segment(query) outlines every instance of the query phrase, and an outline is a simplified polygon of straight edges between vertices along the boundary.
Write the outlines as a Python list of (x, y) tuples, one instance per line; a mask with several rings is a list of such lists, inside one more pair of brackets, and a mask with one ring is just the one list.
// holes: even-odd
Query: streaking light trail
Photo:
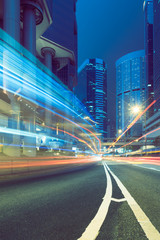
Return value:
[(121, 137), (135, 124), (146, 111), (157, 101), (155, 99), (144, 111), (140, 112), (134, 120), (128, 125), (126, 130), (120, 135), (119, 135), (115, 141), (109, 146), (107, 150), (108, 150), (113, 146), (114, 146), (116, 142), (118, 142)]
[[(0, 30), (1, 34), (0, 35), (0, 88), (5, 90), (4, 92), (13, 94), (16, 99), (21, 100), (26, 100), (35, 106), (35, 108), (40, 107), (49, 112), (53, 115), (57, 116), (65, 121), (65, 123), (70, 123), (81, 131), (85, 133), (85, 139), (77, 138), (93, 151), (97, 153), (97, 149), (101, 150), (101, 140), (97, 137), (95, 128), (87, 119), (87, 114), (86, 110), (80, 101), (65, 87), (56, 80), (56, 76), (53, 75), (51, 76), (43, 70), (45, 69), (41, 63), (34, 59), (34, 57), (28, 52), (18, 43), (14, 43), (13, 48), (11, 43), (13, 39), (2, 30)], [(23, 136), (34, 137), (41, 136), (40, 133), (34, 133), (20, 130), (12, 128), (5, 128), (1, 127), (1, 132), (10, 134)], [(76, 138), (74, 134), (65, 131), (65, 133), (72, 137)], [(87, 124), (87, 127), (83, 126)], [(88, 143), (88, 139), (90, 143), (92, 144)]]
[(143, 138), (144, 138), (149, 135), (159, 130), (160, 130), (160, 128), (157, 128), (151, 131), (136, 139), (130, 142), (129, 143), (122, 146), (123, 147), (127, 146), (133, 143), (134, 142), (141, 140)]
[(136, 164), (147, 164), (160, 166), (160, 157), (152, 157), (154, 156), (150, 157), (140, 157), (142, 156), (138, 157), (117, 157), (119, 156), (115, 157), (117, 156), (113, 157), (107, 156), (107, 158), (106, 156), (107, 160), (121, 163)]
[[(51, 166), (60, 165), (67, 165), (83, 163), (88, 163), (95, 162), (99, 161), (99, 159), (94, 157), (83, 157), (77, 158), (65, 157), (62, 158), (67, 158), (65, 159), (54, 157), (47, 158), (43, 157), (43, 161), (39, 161), (38, 159), (40, 158), (37, 158), (36, 162), (34, 157), (34, 161), (32, 158), (24, 159), (26, 158), (21, 158), (17, 160), (14, 160), (14, 168), (17, 169), (15, 168), (33, 167)], [(5, 161), (1, 162), (0, 160), (0, 169), (5, 169), (10, 168), (13, 160), (12, 161), (8, 160), (9, 161)]]

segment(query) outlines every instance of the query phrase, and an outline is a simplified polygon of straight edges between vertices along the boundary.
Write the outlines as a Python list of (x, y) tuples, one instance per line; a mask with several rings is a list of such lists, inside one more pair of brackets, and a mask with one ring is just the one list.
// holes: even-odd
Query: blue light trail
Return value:
[[(88, 147), (96, 151), (101, 148), (100, 141), (96, 134), (97, 134), (94, 125), (86, 119), (88, 113), (82, 104), (68, 89), (58, 82), (55, 76), (51, 76), (44, 71), (40, 68), (41, 64), (37, 61), (35, 66), (34, 59), (29, 59), (26, 57), (28, 53), (20, 44), (16, 43), (16, 49), (12, 46), (10, 37), (0, 29), (0, 33), (2, 32), (0, 39), (0, 88), (6, 92), (10, 98), (10, 95), (14, 96), (16, 103), (20, 103), (22, 108), (24, 105), (29, 105), (30, 109), (36, 112), (37, 107), (42, 108), (45, 112), (49, 112), (53, 118), (51, 118), (53, 125), (60, 121), (60, 124), (63, 120), (65, 129), (68, 129), (68, 132), (72, 131), (74, 126), (75, 136), (81, 134), (81, 132), (85, 133), (84, 139), (80, 142), (85, 142)], [(0, 127), (0, 133), (9, 133), (14, 135), (35, 137), (40, 136), (40, 133), (29, 132), (18, 129), (4, 128)], [(24, 113), (24, 109), (22, 109), (21, 110), (23, 116)], [(46, 121), (43, 117), (40, 121)], [(66, 142), (70, 142), (71, 140), (66, 139)], [(20, 47), (21, 52), (17, 51)], [(8, 44), (8, 37), (9, 39), (10, 44)], [(47, 126), (43, 128), (46, 130)], [(32, 108), (33, 104), (35, 109)], [(24, 49), (24, 55), (22, 53)], [(30, 103), (26, 104), (26, 101)], [(48, 136), (51, 137), (50, 133)]]

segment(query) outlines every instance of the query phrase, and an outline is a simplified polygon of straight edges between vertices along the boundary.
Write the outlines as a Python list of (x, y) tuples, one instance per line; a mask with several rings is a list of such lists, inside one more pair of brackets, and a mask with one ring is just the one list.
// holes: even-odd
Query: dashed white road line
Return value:
[(78, 240), (95, 240), (97, 237), (99, 233), (99, 231), (106, 217), (109, 208), (110, 202), (111, 204), (112, 190), (112, 184), (110, 176), (107, 170), (105, 164), (104, 167), (107, 179), (107, 183), (106, 192), (103, 199), (102, 203), (99, 208), (97, 213), (86, 229), (84, 233), (82, 235)]
[(133, 198), (126, 188), (125, 187), (118, 178), (110, 169), (106, 163), (106, 166), (108, 170), (114, 178), (117, 183), (117, 184), (121, 190), (128, 203), (134, 214), (137, 220), (141, 226), (144, 232), (149, 240), (160, 240), (160, 234), (156, 228), (153, 225), (149, 219), (137, 203)]

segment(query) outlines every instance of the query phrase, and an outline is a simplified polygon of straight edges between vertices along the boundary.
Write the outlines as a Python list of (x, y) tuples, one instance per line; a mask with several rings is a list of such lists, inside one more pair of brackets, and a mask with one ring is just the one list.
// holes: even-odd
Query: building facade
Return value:
[[(117, 60), (116, 65), (116, 121), (116, 130), (118, 134), (124, 130), (131, 122), (134, 117), (135, 117), (132, 112), (132, 107), (138, 106), (142, 109), (146, 108), (145, 107), (146, 93), (145, 69), (145, 53), (145, 50), (135, 51), (124, 56)], [(131, 131), (127, 134), (130, 136), (137, 136), (141, 135), (142, 131), (142, 123), (140, 119), (135, 126), (131, 128)]]
[[(54, 18), (51, 6), (54, 8), (53, 1), (41, 0), (0, 0), (0, 42), (1, 50), (0, 54), (1, 64), (0, 73), (1, 71), (0, 92), (0, 119), (4, 119), (4, 124), (0, 123), (5, 127), (5, 133), (0, 135), (0, 142), (3, 143), (3, 153), (12, 156), (20, 156), (21, 152), (20, 146), (23, 146), (23, 155), (32, 156), (36, 156), (36, 142), (39, 137), (41, 130), (45, 136), (49, 144), (50, 139), (55, 139), (57, 133), (49, 129), (51, 126), (56, 129), (58, 124), (64, 130), (64, 120), (57, 117), (58, 115), (63, 114), (64, 118), (68, 116), (72, 118), (72, 114), (66, 109), (70, 109), (70, 105), (73, 107), (75, 101), (77, 106), (76, 98), (73, 102), (74, 95), (71, 91), (76, 80), (74, 77), (76, 72), (76, 59), (72, 46), (63, 45), (59, 42), (53, 41), (52, 37), (48, 38), (43, 34), (51, 27), (53, 22), (52, 18)], [(75, 17), (75, 7), (76, 1), (70, 2), (73, 14)], [(75, 30), (72, 34), (71, 42), (73, 42)], [(62, 77), (60, 82), (59, 74), (60, 70)], [(65, 73), (61, 71), (63, 68), (67, 69)], [(70, 21), (74, 20), (72, 26), (76, 20), (73, 17)], [(73, 78), (68, 81), (70, 74)], [(60, 109), (59, 105), (63, 105), (63, 109)], [(21, 136), (16, 133), (21, 131)], [(52, 113), (55, 111), (57, 114), (56, 116)], [(13, 135), (10, 129), (13, 129)], [(67, 38), (67, 34), (63, 38)], [(68, 40), (71, 36), (71, 35), (68, 36)], [(63, 81), (65, 77), (66, 81)]]
[(153, 10), (154, 14), (153, 29), (153, 64), (154, 68), (153, 73), (154, 91), (154, 97), (157, 101), (154, 105), (154, 110), (155, 112), (160, 111), (160, 101), (159, 97), (160, 93), (160, 47), (159, 43), (160, 39), (160, 1), (158, 0), (153, 0)]
[[(64, 0), (60, 3), (56, 0), (36, 0), (38, 1), (30, 0), (11, 0), (13, 1), (5, 0), (0, 0), (0, 27), (5, 30), (8, 34), (21, 44), (29, 51), (34, 55), (45, 65), (71, 90), (73, 90), (73, 86), (75, 86), (77, 82), (77, 35), (76, 12), (76, 0), (71, 0), (66, 4)], [(52, 20), (54, 17), (54, 21)]]
[(101, 134), (103, 139), (107, 138), (107, 68), (105, 62), (101, 59), (96, 58), (94, 59), (87, 59), (80, 67), (78, 71), (78, 84), (75, 92), (78, 98), (86, 105), (87, 109), (93, 117), (96, 124), (97, 131), (98, 130)]
[[(147, 102), (145, 103), (148, 105), (152, 103), (154, 99), (153, 80), (153, 0), (147, 0), (145, 1), (144, 2), (144, 18), (145, 32), (144, 37), (145, 43), (144, 41), (145, 47), (145, 62), (146, 72), (145, 70), (146, 76), (146, 98)], [(152, 106), (147, 112), (147, 118), (151, 117), (153, 115), (154, 111), (154, 106)]]
[(74, 54), (74, 60), (73, 60), (69, 58), (59, 57), (55, 59), (53, 63), (55, 65), (57, 62), (59, 67), (55, 69), (53, 65), (53, 68), (56, 75), (61, 79), (64, 84), (68, 86), (72, 91), (73, 89), (77, 83), (77, 30), (76, 9), (76, 4), (77, 0), (67, 0), (69, 1), (64, 0), (58, 1), (60, 0), (47, 0), (50, 9), (51, 15), (54, 19), (51, 25), (43, 35), (45, 37), (51, 40), (52, 41), (57, 43), (72, 51)]

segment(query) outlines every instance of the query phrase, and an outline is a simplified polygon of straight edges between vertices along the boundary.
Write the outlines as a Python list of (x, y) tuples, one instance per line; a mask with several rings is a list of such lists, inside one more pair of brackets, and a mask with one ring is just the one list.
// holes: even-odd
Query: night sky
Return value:
[(113, 0), (115, 1), (107, 0), (77, 0), (77, 13), (78, 35), (78, 66), (80, 66), (86, 58), (102, 58), (106, 62), (108, 71), (108, 118), (115, 118), (115, 106), (116, 93), (115, 89), (116, 85), (115, 67), (115, 63), (117, 59), (126, 54), (133, 51), (144, 49), (144, 25), (143, 0)]

